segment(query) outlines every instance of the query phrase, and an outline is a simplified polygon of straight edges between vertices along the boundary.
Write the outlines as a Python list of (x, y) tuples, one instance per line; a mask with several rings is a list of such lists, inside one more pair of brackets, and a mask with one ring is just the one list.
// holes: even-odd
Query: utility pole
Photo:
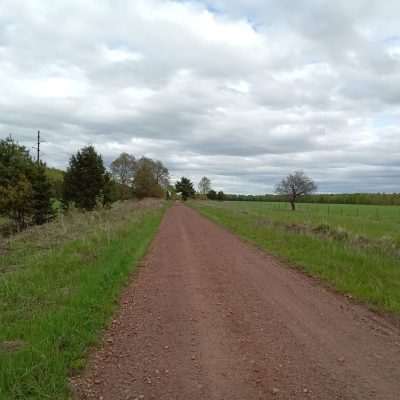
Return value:
[(40, 130), (38, 130), (37, 137), (37, 163), (39, 166), (40, 162)]

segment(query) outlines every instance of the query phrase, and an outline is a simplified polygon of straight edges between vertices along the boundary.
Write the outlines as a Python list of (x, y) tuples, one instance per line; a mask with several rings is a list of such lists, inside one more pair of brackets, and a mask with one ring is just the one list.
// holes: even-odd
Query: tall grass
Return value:
[(148, 204), (127, 202), (107, 211), (70, 215), (66, 220), (32, 231), (24, 233), (9, 243), (1, 258), (0, 287), (0, 399), (68, 399), (68, 375), (84, 366), (86, 353), (89, 346), (93, 345), (115, 308), (120, 290), (146, 250), (158, 227), (165, 208), (160, 202)]
[[(264, 207), (262, 203), (247, 203), (243, 208), (242, 203), (230, 202), (192, 202), (191, 205), (199, 210), (204, 215), (264, 249), (288, 261), (297, 267), (328, 282), (338, 290), (347, 293), (377, 309), (400, 313), (400, 252), (398, 248), (398, 225), (393, 224), (391, 220), (377, 222), (373, 218), (367, 219), (364, 224), (360, 224), (343, 216), (320, 219), (317, 212), (313, 214), (311, 205), (306, 212), (294, 212)], [(336, 231), (339, 235), (317, 234), (322, 220), (332, 233)], [(389, 244), (396, 247), (390, 251), (385, 246), (388, 233), (397, 238)], [(361, 231), (367, 240), (359, 241)]]

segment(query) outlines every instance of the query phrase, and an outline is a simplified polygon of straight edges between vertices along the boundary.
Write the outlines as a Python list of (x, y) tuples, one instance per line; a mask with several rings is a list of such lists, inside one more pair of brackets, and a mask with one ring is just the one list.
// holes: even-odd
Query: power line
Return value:
[(40, 130), (38, 130), (37, 137), (37, 163), (39, 166), (40, 162)]
[(42, 155), (43, 157), (43, 152), (41, 152), (41, 145), (43, 142), (42, 137), (41, 139), (41, 134), (40, 130), (38, 130), (37, 135), (37, 146), (32, 146), (32, 150), (33, 148), (36, 152), (36, 161), (38, 165), (40, 164), (41, 156)]

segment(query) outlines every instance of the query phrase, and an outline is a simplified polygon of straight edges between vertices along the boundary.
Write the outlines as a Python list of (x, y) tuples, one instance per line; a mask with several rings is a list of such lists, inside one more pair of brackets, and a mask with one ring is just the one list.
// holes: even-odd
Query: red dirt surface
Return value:
[(397, 327), (374, 313), (323, 287), (315, 281), (294, 270), (287, 268), (274, 258), (256, 249), (183, 205), (177, 205), (168, 210), (142, 268), (122, 296), (120, 309), (105, 335), (102, 347), (92, 355), (85, 373), (73, 382), (76, 398), (112, 400), (121, 399), (243, 400), (258, 399), (357, 399), (400, 400), (400, 333)]

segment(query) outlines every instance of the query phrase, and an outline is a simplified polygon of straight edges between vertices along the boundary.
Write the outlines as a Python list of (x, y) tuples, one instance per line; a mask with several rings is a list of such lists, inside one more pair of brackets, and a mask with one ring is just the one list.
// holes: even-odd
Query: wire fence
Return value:
[[(326, 204), (306, 203), (298, 203), (296, 206), (296, 212), (307, 213), (317, 216), (357, 218), (378, 220), (391, 220), (400, 222), (400, 206), (383, 206), (361, 205)], [(256, 209), (260, 211), (265, 210), (288, 212), (292, 212), (289, 203), (277, 202), (276, 203), (270, 202), (251, 202), (247, 204), (253, 209)], [(243, 208), (247, 208), (244, 202), (240, 202)]]

